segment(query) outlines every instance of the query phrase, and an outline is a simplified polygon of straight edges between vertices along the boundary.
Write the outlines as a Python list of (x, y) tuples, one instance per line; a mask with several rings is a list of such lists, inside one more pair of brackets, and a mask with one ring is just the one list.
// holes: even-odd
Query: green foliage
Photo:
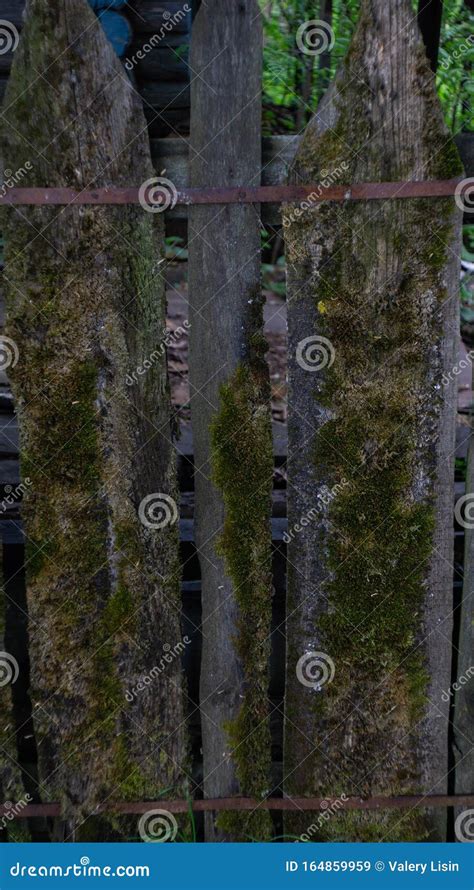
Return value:
[[(265, 40), (264, 53), (264, 125), (267, 133), (299, 131), (309, 119), (346, 54), (360, 11), (361, 0), (333, 0), (331, 5), (323, 0), (260, 0), (264, 21)], [(436, 82), (447, 125), (455, 132), (474, 129), (472, 106), (474, 83), (472, 72), (474, 60), (474, 16), (463, 0), (445, 0), (440, 47), (439, 64)], [(330, 52), (317, 55), (305, 55), (298, 49), (296, 38), (298, 27), (306, 21), (328, 19), (325, 11), (332, 5), (332, 12), (330, 22), (334, 37), (334, 44)], [(414, 13), (418, 3), (412, 0)]]
[(468, 10), (463, 0), (448, 0), (444, 5), (444, 12), (437, 77), (437, 87), (447, 123), (453, 132), (474, 129), (474, 117), (472, 107), (474, 96), (473, 70), (474, 66), (474, 14)]
[(474, 263), (474, 224), (470, 224), (463, 227), (463, 237), (462, 260), (467, 262)]
[(185, 243), (183, 238), (179, 236), (170, 236), (165, 238), (165, 254), (166, 260), (173, 261), (187, 261), (188, 257), (188, 252), (184, 244)]

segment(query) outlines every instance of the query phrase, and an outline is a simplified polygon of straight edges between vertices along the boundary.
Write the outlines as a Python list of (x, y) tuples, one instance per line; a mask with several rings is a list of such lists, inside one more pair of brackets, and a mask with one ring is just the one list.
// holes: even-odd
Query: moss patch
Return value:
[[(243, 701), (237, 718), (227, 728), (241, 793), (258, 798), (268, 792), (270, 779), (271, 747), (269, 727), (268, 670), (272, 583), (271, 566), (271, 502), (273, 459), (268, 371), (265, 360), (266, 343), (259, 329), (261, 322), (261, 303), (256, 297), (247, 361), (238, 366), (229, 382), (221, 388), (220, 409), (212, 428), (213, 470), (215, 484), (222, 491), (226, 512), (225, 525), (218, 549), (225, 561), (226, 569), (234, 584), (235, 596), (241, 614), (235, 644), (244, 672)], [(268, 812), (259, 811), (253, 814), (224, 813), (219, 816), (218, 825), (235, 840), (267, 840), (271, 835), (271, 821)]]
[[(331, 502), (317, 531), (316, 552), (304, 556), (322, 566), (321, 609), (313, 637), (336, 664), (336, 678), (324, 690), (286, 703), (289, 731), (300, 707), (308, 708), (321, 750), (308, 759), (307, 782), (298, 792), (325, 796), (417, 793), (421, 788), (420, 722), (427, 709), (427, 676), (422, 634), (427, 579), (435, 525), (434, 480), (442, 398), (441, 383), (443, 368), (441, 307), (447, 296), (445, 278), (449, 245), (453, 238), (453, 201), (429, 199), (358, 204), (314, 206), (295, 222), (287, 208), (287, 254), (296, 293), (289, 298), (303, 301), (315, 333), (329, 339), (335, 352), (334, 364), (313, 375), (315, 437), (307, 453), (315, 488), (324, 484), (330, 491), (344, 478), (348, 480)], [(452, 141), (444, 132), (427, 62), (417, 51), (411, 59), (423, 97), (422, 146), (406, 145), (396, 152), (386, 147), (380, 132), (390, 133), (391, 121), (382, 79), (371, 73), (370, 52), (385, 44), (365, 3), (359, 26), (339, 80), (339, 95), (335, 96), (336, 123), (322, 135), (309, 127), (295, 163), (294, 181), (313, 182), (321, 178), (321, 171), (341, 169), (340, 183), (413, 178), (451, 178), (460, 174), (460, 162)], [(316, 840), (424, 840), (431, 826), (422, 810), (409, 813), (364, 814), (346, 811), (321, 825)], [(289, 668), (301, 653), (290, 640)], [(287, 791), (296, 793), (289, 779)]]

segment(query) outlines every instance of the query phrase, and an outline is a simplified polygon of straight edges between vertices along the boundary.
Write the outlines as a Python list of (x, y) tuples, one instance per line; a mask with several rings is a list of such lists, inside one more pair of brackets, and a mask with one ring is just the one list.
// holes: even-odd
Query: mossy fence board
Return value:
[[(289, 524), (281, 491), (272, 493), (272, 472), (287, 456), (286, 434), (272, 423), (260, 299), (260, 225), (282, 222), (278, 205), (177, 207), (165, 217), (189, 219), (192, 435), (188, 429), (177, 446), (181, 483), (182, 623), (194, 639), (184, 657), (190, 701), (186, 742), (181, 670), (177, 659), (160, 692), (135, 713), (123, 708), (95, 747), (90, 771), (87, 745), (41, 793), (55, 815), (67, 815), (72, 830), (78, 814), (88, 814), (118, 776), (109, 807), (139, 814), (166, 787), (170, 812), (184, 812), (183, 794), (191, 777), (208, 840), (270, 839), (273, 828), (268, 809), (288, 809), (286, 831), (301, 834), (309, 824), (302, 811), (343, 794), (351, 798), (318, 839), (445, 840), (450, 708), (443, 695), (451, 680), (453, 450), (455, 392), (438, 383), (456, 362), (459, 221), (452, 198), (415, 200), (283, 208), (288, 257), (290, 415), (288, 459)], [(346, 66), (304, 136), (260, 139), (261, 28), (256, 0), (206, 0), (194, 21), (191, 139), (156, 139), (160, 95), (181, 121), (189, 103), (185, 62), (174, 51), (188, 31), (182, 20), (164, 47), (153, 48), (135, 67), (149, 113), (152, 159), (178, 187), (275, 185), (283, 182), (290, 167), (293, 183), (316, 183), (326, 169), (343, 169), (342, 182), (451, 178), (461, 171), (442, 123), (426, 61), (406, 2), (366, 1)], [(123, 591), (106, 615), (113, 646), (91, 672), (112, 669), (121, 684), (155, 664), (160, 644), (179, 637), (178, 573), (172, 570), (172, 589), (159, 586), (157, 608), (143, 626), (121, 634), (129, 603)], [(167, 433), (129, 469), (133, 480), (146, 468), (132, 498), (135, 508), (146, 486), (174, 492), (176, 481), (164, 360), (152, 387), (122, 413), (105, 408), (98, 435), (122, 457), (123, 440), (109, 435), (117, 421), (126, 434), (154, 432), (141, 427), (136, 414), (158, 411)], [(47, 226), (83, 276), (89, 233), (146, 229), (148, 247), (140, 246), (141, 263), (159, 257), (163, 225), (128, 207), (69, 209), (57, 224), (54, 208), (28, 209), (26, 218)], [(44, 423), (25, 404), (40, 390), (51, 396), (50, 373), (58, 360), (43, 349), (44, 327), (10, 289), (8, 327), (38, 366), (38, 380), (14, 370), (12, 375), (28, 457), (39, 461), (54, 424), (45, 408)], [(112, 375), (118, 396), (128, 401), (119, 369), (137, 362), (165, 321), (160, 277), (147, 292), (147, 305), (117, 322), (120, 346), (108, 349), (93, 330), (106, 380)], [(33, 713), (41, 774), (93, 724), (92, 699), (72, 681), (68, 692), (85, 704), (79, 725), (67, 725), (69, 701), (58, 700), (51, 725)], [(37, 477), (25, 511), (26, 533), (75, 520), (64, 498), (64, 464), (49, 492)], [(147, 569), (148, 581), (177, 563), (177, 526), (161, 548), (134, 526), (121, 534), (119, 550)], [(33, 302), (42, 312), (43, 265), (33, 253), (22, 270), (14, 261), (15, 246), (28, 244), (28, 231), (11, 209), (6, 270), (23, 289), (38, 279)], [(463, 691), (456, 697), (457, 772), (449, 787), (472, 798), (472, 770), (462, 744), (472, 733), (472, 700)], [(128, 152), (116, 133), (110, 150), (121, 154), (110, 175), (116, 186), (152, 175), (146, 140)], [(34, 625), (40, 604), (47, 614), (67, 574), (49, 567), (49, 553), (29, 582), (30, 618)], [(0, 485), (18, 484), (17, 428), (7, 396), (0, 432)], [(144, 38), (182, 4), (136, 0), (126, 13)], [(40, 688), (67, 643), (58, 634), (41, 650), (32, 632), (33, 689)], [(466, 541), (466, 581), (458, 674), (470, 670), (471, 536)], [(323, 655), (333, 675), (329, 684), (301, 683), (300, 660)], [(49, 323), (68, 341), (71, 324), (85, 324), (72, 298)], [(303, 367), (300, 346), (310, 339), (329, 349), (326, 368)], [(3, 543), (23, 541), (17, 502), (2, 517)], [(39, 163), (33, 184), (67, 185), (70, 169), (57, 161), (53, 174)], [(83, 68), (78, 92), (90, 130), (94, 72)], [(101, 75), (121, 70), (96, 30), (89, 50), (99, 51)], [(284, 541), (324, 492), (331, 494), (318, 522), (302, 523), (285, 553)], [(112, 591), (117, 554), (99, 521), (109, 571), (99, 593)], [(141, 112), (120, 85), (117, 98), (131, 125), (144, 130)], [(0, 769), (3, 795), (17, 794), (18, 771), (4, 760)], [(103, 268), (98, 313), (118, 311)], [(68, 629), (87, 657), (89, 641), (72, 608)], [(90, 555), (78, 546), (67, 583), (80, 590), (79, 568)], [(117, 503), (131, 497), (126, 478), (107, 503), (113, 526)], [(108, 256), (127, 301), (128, 275), (116, 253)], [(85, 131), (79, 130), (88, 160), (88, 177), (101, 184)], [(7, 639), (23, 608), (20, 588), (6, 625)], [(51, 602), (41, 594), (45, 565), (54, 589)], [(146, 724), (147, 741), (134, 735), (133, 715)], [(457, 144), (472, 165), (472, 144), (464, 135)], [(4, 722), (19, 719), (8, 699), (1, 715)], [(11, 165), (16, 143), (10, 134), (3, 162)], [(163, 731), (174, 737), (171, 757), (164, 757)], [(89, 624), (105, 604), (90, 597)], [(58, 437), (67, 432), (65, 416), (54, 414)], [(62, 264), (54, 260), (47, 304)], [(423, 806), (424, 795), (436, 794), (436, 812)], [(145, 651), (145, 662), (128, 649), (130, 639)], [(10, 120), (20, 131), (28, 118), (17, 119), (12, 105)], [(283, 685), (286, 677), (286, 722), (283, 740)], [(76, 63), (65, 54), (61, 77)], [(32, 9), (44, 12), (47, 0), (32, 0)], [(285, 567), (288, 571), (285, 663)], [(86, 515), (76, 537), (92, 530)], [(22, 56), (8, 94), (14, 97)], [(357, 72), (358, 94), (351, 92), (351, 73)], [(139, 538), (140, 553), (128, 551), (131, 540)], [(389, 83), (397, 82), (397, 93), (387, 101)], [(76, 474), (76, 495), (87, 478)], [(362, 152), (369, 133), (374, 151)], [(21, 707), (30, 703), (25, 685)], [(139, 49), (139, 33), (128, 55)]]
[[(374, 211), (367, 203), (341, 210), (330, 203), (301, 213), (291, 204), (285, 210), (289, 313), (288, 519), (290, 528), (309, 512), (318, 494), (328, 493), (319, 522), (310, 522), (289, 544), (284, 787), (287, 794), (377, 794), (383, 788), (393, 794), (447, 792), (449, 710), (442, 693), (451, 682), (453, 520), (452, 516), (456, 396), (451, 371), (457, 361), (461, 213), (450, 200), (379, 203)], [(340, 184), (377, 179), (432, 179), (463, 174), (459, 156), (445, 127), (419, 33), (406, 0), (365, 0), (346, 62), (307, 129), (292, 167), (292, 182), (318, 182), (324, 169), (339, 170)], [(417, 811), (402, 816), (386, 813), (370, 820), (360, 814), (328, 822), (326, 838), (352, 840), (443, 840), (447, 834), (443, 814)], [(321, 661), (321, 688), (301, 681), (301, 662)], [(286, 822), (293, 834), (304, 831), (305, 819), (292, 816)]]
[(471, 421), (467, 468), (466, 489), (463, 499), (466, 505), (465, 515), (464, 560), (464, 575), (461, 600), (458, 608), (459, 616), (459, 632), (458, 645), (455, 655), (454, 688), (447, 687), (445, 693), (454, 705), (453, 712), (453, 750), (456, 763), (454, 784), (456, 793), (470, 792), (473, 786), (474, 766), (474, 695), (472, 691), (472, 682), (474, 678), (474, 524), (472, 520), (472, 505), (474, 501), (474, 437), (471, 415)]
[[(202, 619), (203, 641), (201, 684), (204, 784), (204, 796), (261, 795), (269, 786), (271, 755), (267, 693), (272, 590), (270, 517), (273, 468), (269, 377), (266, 363), (260, 281), (261, 245), (259, 206), (192, 206), (189, 213), (189, 270), (191, 406), (194, 443), (196, 507), (195, 532), (202, 573)], [(261, 128), (262, 26), (257, 0), (209, 0), (198, 12), (193, 27), (191, 66), (196, 75), (192, 83), (190, 186), (240, 186), (259, 182), (261, 166)], [(271, 822), (265, 811), (251, 815), (221, 814), (217, 826), (207, 820), (207, 839), (244, 840), (247, 835), (263, 840), (271, 837)]]
[[(38, 758), (38, 791), (43, 800), (61, 799), (67, 827), (79, 839), (83, 819), (104, 797), (158, 796), (163, 787), (186, 790), (186, 749), (181, 666), (176, 658), (151, 695), (127, 696), (127, 692), (156, 665), (156, 651), (181, 639), (178, 543), (177, 528), (170, 524), (157, 536), (140, 520), (139, 505), (155, 491), (176, 500), (176, 478), (165, 352), (156, 357), (152, 371), (134, 387), (127, 386), (127, 374), (155, 349), (165, 330), (164, 282), (158, 271), (163, 243), (163, 219), (131, 205), (121, 208), (67, 209), (40, 207), (4, 213), (5, 249), (6, 335), (14, 340), (23, 358), (9, 372), (19, 418), (22, 476), (30, 479), (23, 505), (27, 545), (26, 559), (32, 699)], [(144, 117), (140, 102), (91, 9), (83, 0), (32, 0), (9, 82), (2, 126), (3, 155), (7, 166), (25, 165), (34, 139), (36, 149), (31, 181), (76, 186), (149, 179), (153, 174)], [(59, 85), (53, 104), (47, 83), (35, 73), (47, 69), (50, 82)]]

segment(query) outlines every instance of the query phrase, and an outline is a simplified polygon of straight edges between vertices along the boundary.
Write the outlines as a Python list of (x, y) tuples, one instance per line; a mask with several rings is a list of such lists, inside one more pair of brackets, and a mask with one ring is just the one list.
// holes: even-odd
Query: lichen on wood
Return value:
[[(99, 802), (158, 796), (164, 788), (184, 793), (186, 759), (180, 662), (176, 659), (152, 686), (130, 700), (125, 695), (155, 665), (164, 644), (174, 645), (181, 635), (177, 526), (150, 529), (139, 520), (138, 506), (151, 492), (177, 498), (165, 352), (131, 388), (126, 378), (161, 343), (165, 329), (164, 283), (160, 271), (164, 223), (140, 207), (10, 208), (4, 215), (6, 243), (7, 333), (18, 345), (19, 361), (10, 374), (19, 417), (22, 474), (31, 478), (24, 509), (27, 543), (27, 575), (35, 732), (38, 744), (40, 781), (45, 799), (63, 801), (65, 817), (72, 826)], [(140, 102), (86, 0), (31, 0), (20, 46), (16, 53), (3, 110), (2, 143), (4, 163), (12, 168), (31, 159), (28, 185), (86, 187), (140, 183), (153, 175), (145, 123)]]
[[(451, 198), (319, 205), (296, 214), (294, 205), (284, 209), (289, 281), (289, 527), (314, 506), (321, 487), (333, 492), (319, 520), (304, 528), (289, 545), (285, 755), (286, 793), (297, 795), (391, 795), (446, 790), (448, 715), (441, 699), (443, 684), (449, 683), (452, 594), (452, 495), (455, 399), (454, 387), (442, 385), (443, 375), (456, 361), (459, 216)], [(462, 172), (456, 150), (444, 127), (430, 72), (408, 1), (365, 0), (357, 29), (343, 67), (304, 136), (292, 172), (292, 182), (316, 182), (331, 174), (341, 183), (450, 178)], [(443, 816), (418, 809), (408, 813), (343, 813), (323, 823), (313, 839), (402, 841), (445, 838)], [(320, 688), (299, 682), (296, 665), (312, 652), (321, 652), (334, 663), (334, 678)], [(301, 343), (311, 337), (320, 364), (301, 361)], [(286, 829), (304, 833), (309, 824), (306, 817), (290, 816)]]

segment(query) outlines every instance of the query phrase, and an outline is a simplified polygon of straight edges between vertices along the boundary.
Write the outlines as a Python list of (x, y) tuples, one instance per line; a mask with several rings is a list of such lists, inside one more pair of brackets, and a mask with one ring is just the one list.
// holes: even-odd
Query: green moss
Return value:
[[(179, 665), (172, 667), (173, 677), (161, 677), (154, 698), (129, 701), (127, 687), (153, 665), (154, 647), (179, 636), (178, 534), (172, 529), (153, 536), (140, 523), (135, 506), (143, 474), (135, 457), (138, 452), (162, 490), (173, 492), (174, 464), (167, 442), (169, 403), (164, 359), (134, 387), (126, 387), (126, 374), (158, 345), (164, 325), (164, 292), (158, 269), (163, 222), (134, 208), (67, 208), (58, 214), (54, 208), (32, 207), (25, 214), (3, 209), (9, 336), (18, 344), (20, 359), (10, 374), (19, 417), (23, 475), (32, 478), (23, 506), (28, 540), (27, 584), (31, 625), (42, 630), (30, 638), (35, 728), (38, 743), (40, 780), (51, 799), (63, 798), (65, 816), (72, 821), (112, 794), (155, 798), (162, 783), (182, 793), (181, 769), (185, 743), (181, 697)], [(82, 112), (70, 128), (62, 126), (73, 100), (94, 121), (101, 119), (109, 133), (103, 91), (83, 59), (103, 36), (91, 9), (83, 11), (92, 27), (84, 29), (83, 14), (73, 10), (66, 16), (57, 0), (35, 0), (10, 77), (2, 133), (2, 153), (6, 166), (25, 166), (30, 159), (23, 131), (39, 146), (55, 143), (55, 152), (37, 157), (23, 185), (77, 186), (83, 181), (125, 183), (134, 169), (144, 180), (153, 173), (145, 138), (138, 147), (138, 155), (113, 161), (105, 173), (97, 163), (97, 142), (88, 142)], [(128, 103), (120, 136), (127, 146), (145, 124), (139, 104)], [(154, 750), (168, 737), (169, 761), (147, 759), (145, 738)], [(52, 107), (44, 81), (33, 74), (38, 70), (44, 71), (58, 98)], [(77, 72), (75, 87), (71, 86), (70, 70)], [(112, 54), (103, 64), (117, 67)], [(158, 429), (165, 431), (158, 445)], [(68, 39), (77, 30), (78, 41)]]
[[(355, 261), (350, 272), (344, 233), (337, 239), (314, 297), (316, 306), (322, 298), (328, 308), (320, 324), (336, 350), (336, 362), (326, 373), (324, 386), (316, 391), (318, 403), (331, 409), (332, 416), (315, 435), (313, 454), (317, 474), (330, 488), (349, 475), (349, 485), (341, 490), (328, 511), (333, 533), (322, 540), (330, 578), (324, 586), (329, 605), (318, 628), (323, 650), (331, 654), (337, 665), (337, 686), (330, 687), (326, 698), (316, 699), (314, 706), (319, 715), (351, 713), (359, 701), (366, 710), (368, 697), (379, 715), (393, 714), (392, 720), (381, 717), (378, 726), (368, 733), (363, 719), (353, 718), (358, 750), (350, 755), (343, 748), (343, 736), (335, 735), (334, 744), (342, 747), (331, 758), (345, 774), (353, 776), (359, 793), (403, 794), (419, 787), (418, 763), (412, 746), (403, 767), (389, 765), (384, 786), (376, 785), (367, 765), (383, 759), (383, 749), (416, 725), (426, 708), (427, 675), (422, 650), (417, 648), (434, 524), (434, 505), (431, 497), (413, 500), (414, 475), (419, 461), (419, 392), (423, 391), (426, 352), (440, 334), (434, 315), (427, 328), (418, 304), (419, 294), (435, 288), (439, 300), (445, 298), (439, 275), (446, 263), (446, 246), (452, 230), (448, 221), (439, 224), (439, 241), (431, 252), (424, 247), (414, 262), (406, 241), (420, 223), (418, 205), (405, 210), (406, 227), (398, 232), (398, 246), (406, 257), (406, 271), (400, 275), (400, 288), (383, 307), (383, 320), (366, 301), (366, 288), (355, 294), (353, 286), (358, 274)], [(419, 840), (428, 836), (424, 813), (369, 818), (349, 811), (324, 825), (319, 839), (398, 840)], [(317, 790), (332, 796), (336, 793), (332, 782)], [(375, 681), (382, 671), (389, 679), (378, 689)], [(354, 309), (355, 323), (348, 323), (347, 307)], [(391, 355), (400, 357), (395, 363), (389, 361)], [(354, 670), (359, 680), (354, 688)]]
[[(269, 727), (268, 668), (272, 586), (271, 565), (271, 502), (273, 459), (268, 371), (265, 360), (267, 345), (260, 331), (261, 319), (261, 303), (255, 299), (247, 337), (248, 351), (247, 360), (238, 366), (229, 382), (222, 387), (219, 412), (212, 426), (213, 475), (215, 483), (222, 492), (226, 514), (224, 529), (218, 548), (234, 585), (235, 597), (241, 613), (235, 645), (244, 670), (243, 701), (237, 718), (227, 728), (241, 794), (259, 797), (267, 792), (270, 780), (271, 746)], [(249, 839), (268, 840), (271, 835), (271, 821), (267, 811), (247, 815), (231, 813), (220, 814), (218, 825), (235, 840)]]
[[(331, 489), (345, 479), (320, 525), (316, 559), (323, 569), (322, 600), (325, 606), (314, 632), (318, 645), (336, 664), (336, 680), (307, 702), (315, 717), (311, 724), (331, 739), (328, 764), (317, 752), (308, 759), (306, 792), (335, 797), (339, 794), (401, 794), (422, 791), (417, 735), (419, 721), (426, 714), (428, 677), (421, 637), (428, 567), (432, 554), (435, 517), (433, 476), (436, 468), (433, 441), (441, 407), (442, 333), (438, 310), (447, 298), (444, 277), (455, 219), (453, 199), (381, 201), (376, 206), (320, 204), (293, 223), (288, 207), (287, 257), (298, 286), (292, 299), (304, 299), (316, 324), (316, 333), (329, 339), (335, 351), (335, 363), (314, 377), (315, 425), (319, 427), (311, 447), (315, 482)], [(401, 152), (398, 160), (385, 151), (376, 131), (372, 133), (374, 94), (369, 82), (361, 83), (367, 29), (374, 24), (364, 13), (339, 81), (341, 94), (334, 100), (338, 114), (334, 128), (320, 135), (309, 129), (297, 158), (294, 177), (307, 183), (348, 161), (343, 181), (401, 180), (413, 177), (413, 155)], [(322, 824), (317, 840), (423, 840), (429, 835), (430, 824), (425, 812), (366, 814), (347, 811)], [(453, 141), (444, 133), (429, 68), (420, 55), (417, 72), (426, 105), (421, 131), (426, 144), (424, 178), (453, 178), (462, 170)], [(286, 701), (288, 721), (299, 722), (293, 710), (302, 704)], [(301, 654), (290, 642), (287, 659), (292, 666)]]
[(123, 627), (124, 623), (133, 613), (133, 599), (128, 589), (124, 585), (119, 585), (108, 601), (102, 617), (102, 626), (104, 635), (113, 636), (117, 634)]

